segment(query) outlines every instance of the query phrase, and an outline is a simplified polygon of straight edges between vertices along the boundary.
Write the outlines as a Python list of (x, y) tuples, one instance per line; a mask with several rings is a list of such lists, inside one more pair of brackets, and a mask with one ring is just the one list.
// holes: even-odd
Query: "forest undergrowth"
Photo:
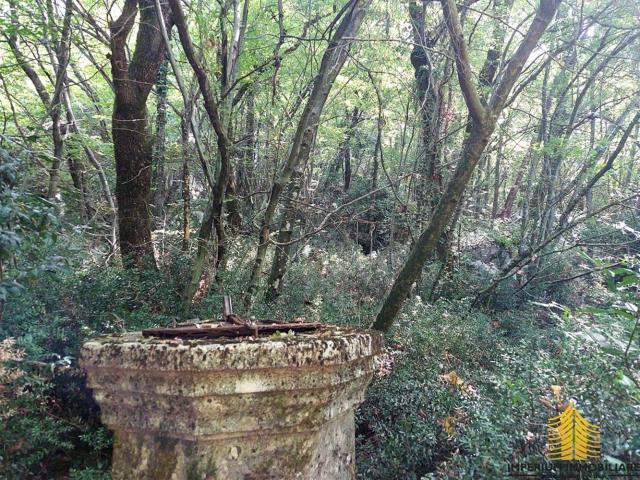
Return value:
[[(625, 343), (629, 334), (609, 306), (619, 304), (619, 293), (608, 287), (605, 277), (595, 276), (559, 286), (543, 304), (514, 295), (515, 284), (503, 286), (490, 309), (472, 306), (473, 297), (468, 295), (487, 280), (478, 274), (477, 256), (483, 245), (467, 246), (443, 281), (437, 298), (427, 299), (436, 269), (426, 269), (421, 283), (411, 293), (400, 320), (386, 336), (386, 346), (364, 403), (357, 412), (357, 459), (359, 479), (506, 478), (507, 462), (539, 461), (545, 453), (547, 418), (555, 414), (557, 407), (573, 398), (591, 421), (603, 427), (603, 452), (614, 461), (630, 461), (637, 457), (640, 443), (637, 427), (639, 390), (612, 345)], [(180, 260), (161, 265), (160, 271), (134, 272), (84, 261), (83, 267), (63, 266), (36, 277), (6, 305), (0, 329), (0, 362), (2, 417), (0, 424), (0, 464), (5, 478), (55, 478), (92, 479), (109, 478), (111, 436), (101, 423), (76, 358), (83, 341), (96, 335), (168, 324), (177, 315), (183, 267)], [(365, 256), (357, 244), (311, 242), (299, 250), (287, 277), (288, 287), (274, 304), (259, 303), (242, 315), (285, 319), (299, 317), (334, 324), (368, 326), (403, 251), (401, 247)], [(201, 319), (219, 316), (223, 294), (239, 297), (246, 282), (246, 245), (236, 241), (232, 247), (225, 273), (193, 314)], [(575, 258), (554, 266), (558, 273), (568, 268)], [(497, 242), (483, 235), (479, 242)]]

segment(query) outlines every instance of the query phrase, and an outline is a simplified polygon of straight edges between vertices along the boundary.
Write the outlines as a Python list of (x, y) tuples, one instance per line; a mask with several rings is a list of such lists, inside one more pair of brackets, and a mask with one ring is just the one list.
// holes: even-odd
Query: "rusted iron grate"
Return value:
[(229, 296), (224, 296), (224, 303), (222, 320), (218, 321), (189, 322), (177, 323), (169, 327), (143, 329), (142, 335), (146, 337), (177, 338), (201, 338), (238, 337), (268, 335), (278, 332), (286, 333), (290, 331), (297, 332), (306, 332), (315, 330), (321, 327), (321, 323), (300, 321), (282, 322), (275, 320), (267, 320), (253, 321), (245, 320), (233, 313), (231, 300)]

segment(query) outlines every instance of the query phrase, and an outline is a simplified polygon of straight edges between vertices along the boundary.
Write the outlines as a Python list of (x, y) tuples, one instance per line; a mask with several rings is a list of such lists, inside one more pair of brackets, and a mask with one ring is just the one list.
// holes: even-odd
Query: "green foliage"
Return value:
[(543, 458), (546, 438), (545, 422), (556, 411), (547, 407), (555, 401), (550, 386), (561, 385), (563, 403), (574, 397), (585, 415), (603, 428), (603, 451), (612, 457), (627, 461), (639, 458), (640, 439), (634, 426), (638, 414), (637, 395), (629, 387), (628, 382), (615, 380), (620, 374), (602, 349), (584, 344), (583, 340), (575, 336), (575, 325), (563, 323), (555, 324), (537, 322), (534, 311), (508, 312), (489, 318), (460, 303), (440, 302), (428, 308), (416, 302), (388, 340), (388, 352), (394, 352), (395, 364), (386, 375), (376, 378), (358, 415), (358, 436), (359, 476), (364, 479), (445, 478), (502, 478), (506, 476), (507, 462), (539, 461)]
[[(602, 277), (611, 296), (599, 305), (593, 305), (580, 308), (575, 312), (574, 319), (579, 328), (574, 334), (577, 338), (582, 338), (593, 347), (597, 348), (607, 360), (613, 371), (614, 383), (624, 387), (629, 395), (640, 400), (640, 377), (637, 373), (640, 363), (640, 302), (638, 298), (638, 286), (640, 278), (637, 268), (639, 258), (635, 256), (621, 259), (616, 267), (602, 269)], [(589, 257), (594, 264), (602, 266), (603, 262)]]
[[(387, 354), (385, 360), (392, 363), (391, 372), (377, 378), (369, 389), (366, 401), (358, 412), (358, 453), (360, 462), (359, 471), (360, 478), (373, 479), (386, 479), (397, 478), (418, 479), (436, 469), (437, 464), (452, 453), (452, 445), (448, 440), (449, 435), (444, 426), (444, 420), (449, 417), (455, 418), (457, 405), (463, 394), (457, 385), (443, 383), (440, 376), (459, 368), (458, 360), (466, 354), (458, 350), (467, 346), (470, 333), (451, 325), (452, 316), (444, 302), (429, 308), (419, 302), (411, 305), (410, 312), (387, 343)], [(443, 314), (446, 320), (447, 337), (434, 341), (438, 337), (439, 323)], [(473, 355), (482, 355), (478, 349)], [(478, 323), (479, 328), (486, 330)]]
[[(492, 316), (470, 308), (466, 300), (443, 300), (430, 305), (413, 296), (395, 330), (387, 337), (387, 349), (363, 405), (357, 412), (358, 472), (362, 479), (453, 478), (502, 478), (509, 460), (541, 459), (545, 447), (545, 419), (555, 413), (539, 400), (555, 401), (550, 385), (562, 386), (562, 402), (574, 397), (588, 420), (603, 425), (603, 451), (621, 460), (637, 458), (640, 440), (633, 427), (637, 413), (638, 393), (623, 365), (599, 344), (584, 339), (599, 329), (621, 342), (629, 333), (611, 312), (588, 321), (582, 317), (560, 317), (543, 309), (506, 309)], [(6, 307), (11, 322), (0, 324), (0, 338), (15, 337), (26, 358), (18, 363), (26, 372), (11, 385), (10, 409), (17, 413), (1, 423), (2, 466), (13, 479), (69, 469), (71, 478), (107, 478), (110, 438), (101, 425), (75, 362), (81, 342), (94, 335), (168, 323), (177, 312), (183, 268), (179, 262), (164, 266), (164, 270), (132, 273), (116, 267), (93, 267), (77, 273), (43, 275), (30, 285), (29, 295), (18, 293)], [(274, 304), (257, 303), (249, 313), (236, 304), (236, 310), (243, 316), (290, 319), (299, 316), (330, 323), (366, 326), (375, 313), (380, 296), (395, 271), (394, 258), (401, 258), (402, 252), (387, 250), (382, 254), (365, 256), (357, 246), (336, 244), (326, 248), (314, 242), (300, 249), (285, 279), (288, 286)], [(239, 299), (250, 259), (246, 254), (247, 244), (231, 244), (227, 270), (195, 312), (202, 319), (219, 315), (223, 293)], [(465, 272), (460, 272), (459, 282), (463, 285)]]
[[(612, 167), (566, 219), (571, 222), (616, 201), (625, 207), (606, 211), (559, 236), (499, 284), (485, 312), (469, 305), (475, 294), (495, 281), (506, 263), (555, 233), (565, 208), (607, 159), (637, 107), (637, 38), (618, 53), (613, 50), (637, 28), (637, 1), (562, 2), (560, 14), (535, 50), (505, 112), (467, 188), (446, 265), (431, 257), (416, 287), (412, 287), (402, 317), (387, 338), (387, 348), (365, 402), (357, 413), (358, 471), (362, 479), (505, 478), (506, 460), (540, 459), (545, 449), (544, 424), (556, 406), (550, 385), (561, 385), (561, 402), (575, 397), (586, 418), (603, 426), (604, 453), (617, 459), (638, 461), (640, 440), (636, 427), (639, 411), (638, 255), (640, 247), (637, 208), (628, 197), (639, 189), (637, 127)], [(0, 144), (0, 478), (109, 479), (111, 436), (100, 423), (77, 360), (82, 342), (97, 335), (168, 324), (178, 316), (200, 225), (210, 198), (201, 164), (219, 172), (215, 135), (205, 117), (202, 98), (174, 31), (171, 48), (189, 94), (203, 158), (196, 155), (194, 131), (183, 145), (181, 126), (185, 105), (174, 74), (169, 71), (166, 128), (154, 127), (156, 91), (149, 98), (149, 139), (166, 141), (162, 179), (158, 151), (153, 154), (151, 189), (167, 191), (152, 231), (159, 270), (123, 271), (110, 232), (118, 224), (101, 179), (116, 193), (112, 135), (113, 80), (103, 66), (110, 49), (101, 30), (125, 3), (74, 2), (69, 63), (66, 74), (70, 105), (60, 105), (65, 154), (53, 159), (51, 107), (40, 98), (22, 67), (31, 66), (50, 98), (56, 90), (56, 47), (65, 3), (23, 0), (0, 10), (0, 111), (4, 112)], [(225, 223), (227, 256), (217, 270), (211, 290), (192, 309), (193, 316), (206, 320), (220, 315), (223, 295), (232, 295), (236, 312), (245, 317), (289, 319), (298, 317), (340, 325), (368, 326), (441, 193), (424, 200), (420, 192), (442, 176), (444, 189), (459, 160), (469, 120), (439, 2), (415, 2), (425, 21), (425, 39), (419, 40), (406, 2), (373, 2), (324, 108), (295, 207), (294, 239), (314, 231), (329, 212), (373, 190), (373, 172), (379, 191), (332, 215), (322, 231), (294, 245), (281, 296), (265, 304), (261, 292), (248, 312), (241, 303), (256, 247), (257, 228), (273, 181), (285, 160), (328, 39), (335, 31), (334, 16), (347, 1), (274, 0), (247, 3), (246, 25), (240, 2), (184, 2), (188, 28), (210, 80), (233, 151), (232, 160), (243, 225)], [(537, 2), (483, 1), (461, 11), (472, 76), (479, 79), (493, 54), (500, 75), (524, 33)], [(436, 103), (418, 98), (411, 54), (422, 43), (429, 58), (429, 83), (439, 94)], [(347, 146), (352, 169), (350, 190), (343, 192), (343, 171), (335, 165), (356, 105), (363, 114)], [(439, 119), (428, 133), (437, 143), (437, 167), (432, 174), (426, 160), (422, 107), (437, 105)], [(182, 165), (190, 170), (191, 242), (182, 250)], [(44, 199), (54, 159), (60, 161), (59, 195)], [(499, 213), (512, 189), (516, 195), (510, 218), (492, 218), (494, 194)], [(224, 70), (239, 52), (238, 70), (226, 87), (221, 86)], [(477, 84), (480, 95), (488, 96), (492, 86)], [(10, 38), (14, 37), (24, 60), (11, 49)], [(71, 176), (75, 161), (85, 182)], [(78, 133), (69, 127), (72, 112)], [(272, 246), (264, 270), (271, 265)]]
[(43, 273), (60, 269), (62, 262), (62, 258), (48, 254), (55, 243), (57, 236), (58, 221), (53, 206), (45, 200), (24, 190), (20, 184), (19, 171), (23, 164), (9, 155), (5, 150), (0, 149), (0, 317), (2, 304), (7, 301), (8, 297), (25, 287), (25, 283)]
[[(61, 272), (42, 274), (29, 282), (29, 291), (16, 292), (5, 306), (5, 320), (0, 323), (0, 339), (15, 338), (15, 347), (21, 350), (22, 356), (17, 364), (23, 373), (6, 384), (0, 376), (0, 404), (5, 403), (8, 415), (0, 415), (0, 474), (10, 479), (45, 478), (70, 471), (71, 479), (107, 478), (112, 437), (99, 421), (97, 408), (87, 388), (84, 374), (77, 364), (78, 353), (83, 341), (98, 334), (140, 329), (153, 325), (169, 323), (178, 306), (179, 284), (167, 280), (174, 278), (177, 282), (179, 275), (158, 283), (158, 271), (130, 272), (118, 267), (103, 267), (96, 265), (80, 273)], [(0, 354), (0, 371), (3, 359)]]
[(106, 464), (110, 447), (110, 435), (104, 427), (100, 425), (95, 405), (90, 401), (81, 370), (69, 368), (62, 372), (55, 372), (49, 375), (41, 371), (26, 372), (9, 387), (14, 391), (8, 400), (8, 414), (0, 424), (0, 473), (9, 479), (34, 478), (47, 478), (64, 473), (71, 467), (79, 470), (98, 461)]

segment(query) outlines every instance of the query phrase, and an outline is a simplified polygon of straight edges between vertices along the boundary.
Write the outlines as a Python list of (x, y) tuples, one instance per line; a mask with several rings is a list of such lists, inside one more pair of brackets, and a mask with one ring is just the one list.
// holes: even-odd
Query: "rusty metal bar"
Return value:
[(242, 325), (227, 325), (215, 326), (208, 324), (200, 326), (188, 327), (162, 328), (154, 328), (146, 329), (142, 331), (143, 336), (148, 337), (175, 338), (210, 338), (229, 337), (258, 336), (262, 334), (272, 334), (278, 332), (286, 333), (290, 331), (299, 332), (312, 331), (320, 328), (322, 324), (315, 322), (313, 323), (290, 323)]
[(315, 330), (323, 326), (317, 322), (305, 322), (301, 321), (283, 322), (272, 320), (266, 320), (254, 322), (248, 321), (233, 313), (231, 298), (224, 294), (223, 299), (223, 306), (222, 321), (189, 322), (174, 324), (170, 327), (146, 329), (142, 331), (143, 336), (148, 337), (175, 338), (207, 338), (252, 336), (257, 337), (261, 334), (272, 334), (276, 332), (302, 332)]

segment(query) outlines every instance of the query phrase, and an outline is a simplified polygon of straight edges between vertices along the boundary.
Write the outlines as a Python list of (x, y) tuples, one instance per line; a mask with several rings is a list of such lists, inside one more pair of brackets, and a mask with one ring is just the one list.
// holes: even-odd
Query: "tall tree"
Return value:
[(156, 216), (162, 216), (164, 212), (164, 205), (167, 193), (166, 154), (166, 137), (168, 82), (168, 61), (164, 61), (159, 70), (155, 85), (156, 101), (156, 115), (152, 162), (153, 164), (152, 184), (153, 192), (153, 211)]
[(426, 259), (434, 252), (440, 237), (449, 223), (456, 210), (471, 176), (487, 145), (495, 128), (497, 120), (507, 101), (510, 92), (521, 73), (528, 58), (557, 11), (560, 0), (542, 0), (534, 18), (522, 42), (505, 67), (500, 79), (492, 90), (487, 103), (483, 102), (474, 82), (467, 47), (456, 4), (453, 0), (442, 0), (443, 12), (455, 54), (457, 72), (461, 90), (471, 119), (471, 124), (456, 169), (436, 207), (428, 225), (417, 240), (405, 263), (397, 277), (372, 327), (384, 331), (389, 329), (400, 310), (412, 285), (420, 275)]
[[(224, 228), (223, 221), (225, 194), (231, 172), (231, 142), (208, 76), (201, 61), (197, 56), (189, 33), (185, 17), (180, 0), (170, 0), (171, 9), (176, 26), (183, 49), (196, 77), (198, 85), (204, 101), (204, 107), (211, 125), (216, 135), (219, 160), (220, 164), (215, 182), (209, 185), (212, 191), (198, 235), (198, 247), (196, 259), (192, 269), (191, 276), (185, 287), (183, 310), (183, 316), (188, 316), (194, 296), (198, 293), (200, 295), (208, 289), (210, 274), (206, 267), (214, 265), (219, 258), (220, 252), (220, 245), (224, 240)], [(231, 68), (226, 55), (224, 62), (225, 68), (225, 86), (229, 78), (228, 68)], [(214, 254), (218, 257), (212, 260), (210, 256)], [(207, 166), (203, 167), (207, 173)], [(239, 47), (236, 52), (239, 56)]]
[[(151, 232), (151, 212), (150, 203), (152, 168), (152, 137), (149, 131), (147, 112), (147, 99), (166, 55), (153, 0), (126, 0), (120, 16), (109, 24), (110, 38), (110, 61), (114, 92), (114, 104), (112, 116), (112, 130), (116, 171), (116, 191), (120, 247), (124, 265), (128, 267), (155, 266), (155, 260)], [(128, 53), (128, 40), (139, 15), (138, 30), (134, 49), (130, 59)], [(168, 6), (164, 6), (162, 10), (166, 25), (171, 26)]]
[(432, 50), (441, 35), (438, 28), (433, 32), (428, 32), (426, 20), (429, 4), (433, 3), (427, 0), (423, 0), (419, 2), (413, 1), (408, 4), (414, 43), (410, 58), (414, 70), (415, 82), (415, 99), (420, 114), (421, 132), (420, 138), (421, 146), (418, 161), (418, 171), (420, 175), (417, 180), (417, 204), (419, 217), (423, 218), (430, 213), (442, 189), (442, 178), (439, 154), (441, 122), (443, 104), (440, 90), (435, 73), (436, 66), (432, 57)]
[[(13, 0), (9, 0), (9, 12), (11, 20), (11, 26), (3, 34), (18, 64), (32, 84), (51, 120), (51, 128), (53, 143), (52, 165), (49, 171), (49, 180), (46, 195), (50, 199), (56, 197), (59, 191), (60, 167), (64, 158), (64, 144), (66, 129), (63, 124), (63, 101), (64, 93), (67, 88), (67, 69), (69, 64), (72, 10), (72, 0), (66, 0), (64, 4), (65, 8), (61, 28), (57, 25), (53, 2), (48, 2), (42, 12), (44, 24), (42, 31), (50, 60), (54, 70), (53, 77), (46, 75), (51, 81), (53, 89), (52, 93), (49, 92), (36, 67), (20, 48), (20, 38), (19, 33), (22, 29), (19, 20), (18, 4)], [(42, 61), (36, 56), (37, 63), (48, 63)], [(73, 163), (71, 163), (73, 173)]]
[(251, 272), (246, 298), (249, 303), (256, 292), (261, 276), (265, 257), (269, 244), (270, 231), (282, 193), (294, 174), (308, 159), (318, 127), (322, 111), (332, 87), (346, 60), (352, 42), (359, 29), (365, 14), (370, 4), (370, 0), (350, 0), (339, 12), (333, 22), (338, 25), (324, 53), (316, 75), (312, 90), (298, 124), (287, 160), (271, 188), (268, 203), (261, 220), (256, 257)]

